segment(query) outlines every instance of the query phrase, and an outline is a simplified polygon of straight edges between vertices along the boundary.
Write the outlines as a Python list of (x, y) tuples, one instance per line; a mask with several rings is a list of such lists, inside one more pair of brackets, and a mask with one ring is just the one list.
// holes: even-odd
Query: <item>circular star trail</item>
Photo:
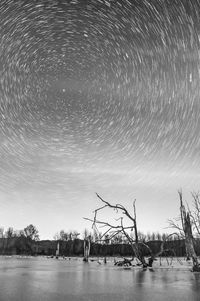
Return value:
[[(65, 202), (71, 206), (73, 213), (78, 207), (82, 196), (84, 200), (97, 189), (107, 192), (117, 191), (119, 184), (127, 196), (132, 195), (125, 185), (142, 185), (148, 177), (150, 185), (155, 185), (160, 179), (165, 183), (167, 173), (173, 183), (177, 175), (185, 177), (188, 171), (194, 180), (200, 162), (199, 151), (200, 145), (199, 96), (200, 58), (200, 6), (198, 1), (174, 0), (115, 0), (70, 0), (56, 0), (24, 1), (1, 0), (0, 7), (0, 136), (0, 188), (5, 208), (15, 199), (18, 207), (30, 205), (36, 211), (37, 205), (47, 206), (50, 213), (57, 204), (65, 210), (67, 206)], [(179, 177), (176, 185), (183, 185)], [(35, 208), (33, 204), (37, 198)]]

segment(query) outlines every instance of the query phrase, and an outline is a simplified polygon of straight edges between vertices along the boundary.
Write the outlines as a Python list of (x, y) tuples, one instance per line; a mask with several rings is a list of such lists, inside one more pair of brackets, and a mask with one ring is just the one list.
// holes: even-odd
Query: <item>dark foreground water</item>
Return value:
[(61, 260), (42, 258), (10, 258), (0, 257), (0, 301), (9, 300), (21, 301), (44, 300), (54, 301), (61, 300), (67, 300), (71, 301), (76, 300), (102, 300), (104, 301), (109, 300), (158, 301), (173, 300), (200, 301), (200, 275), (191, 272), (186, 269), (156, 269), (152, 271), (149, 270), (145, 271), (138, 269), (125, 269), (113, 266), (113, 263), (103, 264), (100, 265), (96, 262), (84, 263), (81, 258), (69, 260)]

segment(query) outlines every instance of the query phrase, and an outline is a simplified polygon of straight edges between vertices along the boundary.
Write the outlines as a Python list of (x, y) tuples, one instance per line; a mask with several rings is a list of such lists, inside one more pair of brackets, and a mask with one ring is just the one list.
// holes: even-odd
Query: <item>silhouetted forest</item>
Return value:
[[(57, 246), (58, 241), (54, 240), (46, 240), (36, 241), (26, 237), (13, 237), (9, 238), (0, 238), (0, 255), (36, 255), (55, 256), (56, 252)], [(90, 256), (132, 256), (132, 250), (130, 245), (125, 243), (113, 243), (105, 244), (92, 242), (91, 247)], [(78, 238), (71, 240), (59, 240), (60, 250), (60, 256), (83, 256), (84, 251), (83, 248), (84, 244), (84, 240)], [(184, 240), (171, 240), (167, 241), (165, 245), (166, 251), (162, 256), (186, 256), (185, 245)], [(157, 253), (160, 249), (160, 245), (162, 241), (156, 240), (154, 241), (149, 241), (146, 243), (151, 249), (153, 253)], [(200, 239), (195, 239), (195, 248), (198, 256), (200, 254)], [(148, 251), (145, 247), (143, 251), (145, 256), (149, 255)]]
[[(35, 256), (39, 255), (50, 256), (55, 256), (58, 242), (59, 242), (59, 252), (60, 256), (83, 256), (84, 252), (84, 240), (86, 237), (90, 237), (91, 245), (90, 256), (132, 256), (133, 252), (129, 243), (125, 237), (121, 235), (117, 235), (113, 239), (109, 239), (109, 235), (106, 236), (104, 240), (101, 240), (101, 233), (91, 232), (89, 230), (85, 229), (81, 235), (77, 230), (69, 231), (62, 230), (58, 233), (55, 234), (53, 240), (39, 240), (39, 232), (34, 225), (30, 224), (22, 230), (15, 230), (10, 226), (5, 232), (3, 228), (0, 228), (0, 255), (31, 255)], [(165, 243), (165, 253), (161, 256), (186, 256), (185, 244), (184, 239), (177, 239), (177, 235), (171, 235)], [(162, 234), (153, 232), (145, 234), (141, 232), (138, 232), (139, 239), (149, 246), (153, 253), (157, 253), (163, 240), (169, 235), (165, 233)], [(194, 239), (197, 255), (200, 255), (200, 238)], [(145, 256), (149, 256), (148, 249), (144, 247), (142, 251)], [(78, 238), (82, 235), (82, 239)]]

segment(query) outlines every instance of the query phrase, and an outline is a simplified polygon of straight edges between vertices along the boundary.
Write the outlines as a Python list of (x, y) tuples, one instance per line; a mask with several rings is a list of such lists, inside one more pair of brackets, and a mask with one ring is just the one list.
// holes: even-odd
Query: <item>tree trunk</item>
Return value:
[(138, 241), (138, 235), (136, 219), (136, 212), (135, 201), (133, 205), (134, 209), (134, 220), (133, 220), (135, 235), (135, 244), (133, 245), (133, 249), (136, 257), (141, 261), (143, 268), (146, 268), (148, 266), (146, 262), (144, 257), (140, 248), (140, 245)]
[(181, 204), (180, 208), (182, 223), (183, 230), (185, 235), (185, 244), (187, 257), (191, 257), (193, 262), (193, 271), (197, 271), (200, 272), (200, 266), (198, 262), (198, 260), (194, 247), (193, 237), (192, 233), (192, 229), (191, 225), (190, 216), (188, 212), (186, 213), (185, 207), (184, 206), (182, 202), (182, 197), (180, 194), (180, 202)]
[(184, 226), (185, 240), (185, 244), (187, 256), (191, 257), (193, 262), (193, 271), (199, 271), (200, 273), (200, 267), (198, 261), (198, 260), (194, 247), (193, 237), (192, 234), (190, 218), (189, 213), (186, 214), (184, 218)]
[(139, 243), (135, 243), (133, 246), (133, 249), (136, 257), (142, 264), (143, 268), (146, 268), (148, 265), (146, 262), (144, 257), (140, 249), (140, 247)]
[(88, 260), (90, 253), (90, 239), (89, 238), (85, 238), (84, 241), (84, 257), (83, 261), (88, 262)]

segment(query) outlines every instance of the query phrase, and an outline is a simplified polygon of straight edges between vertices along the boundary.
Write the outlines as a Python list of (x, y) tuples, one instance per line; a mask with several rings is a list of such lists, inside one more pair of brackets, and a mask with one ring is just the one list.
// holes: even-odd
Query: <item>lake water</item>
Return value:
[(82, 258), (74, 259), (61, 260), (42, 258), (28, 258), (6, 257), (0, 257), (0, 301), (26, 301), (49, 300), (47, 301), (67, 300), (71, 301), (76, 300), (85, 300), (90, 301), (109, 300), (156, 301), (175, 300), (200, 301), (200, 274), (191, 272), (187, 269), (156, 269), (153, 271), (148, 270), (144, 271), (139, 268), (126, 269), (114, 266), (112, 262), (108, 262), (106, 265), (95, 262), (83, 263)]

